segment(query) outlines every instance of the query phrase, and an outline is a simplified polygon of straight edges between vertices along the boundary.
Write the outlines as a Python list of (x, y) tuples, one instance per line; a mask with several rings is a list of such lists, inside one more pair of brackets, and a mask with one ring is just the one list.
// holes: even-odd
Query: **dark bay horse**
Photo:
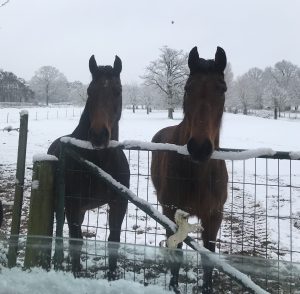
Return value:
[[(154, 151), (152, 155), (151, 175), (157, 194), (158, 200), (162, 206), (164, 214), (174, 221), (174, 216), (176, 209), (181, 209), (201, 219), (204, 230), (202, 233), (203, 245), (214, 253), (217, 233), (220, 227), (223, 215), (223, 207), (227, 197), (227, 186), (228, 178), (226, 166), (224, 161), (211, 159), (212, 152), (219, 147), (219, 137), (225, 99), (226, 84), (224, 80), (224, 70), (226, 66), (226, 56), (224, 50), (218, 46), (214, 60), (206, 60), (199, 57), (196, 46), (190, 51), (188, 62), (190, 74), (186, 83), (183, 106), (184, 116), (182, 122), (178, 125), (162, 129), (153, 137), (152, 142), (161, 143), (171, 143), (179, 145), (186, 145), (190, 156), (183, 156), (173, 152)], [(204, 264), (204, 280), (202, 291), (209, 294), (212, 290), (212, 267)], [(169, 285), (176, 293), (180, 293), (178, 288), (179, 264), (171, 269), (172, 277)], [(169, 237), (172, 232), (166, 232)]]
[[(109, 140), (118, 140), (119, 134), (119, 121), (121, 116), (122, 106), (122, 88), (120, 78), (120, 73), (122, 69), (122, 63), (120, 58), (116, 56), (113, 66), (98, 66), (94, 57), (92, 55), (89, 61), (89, 68), (92, 75), (92, 80), (87, 90), (88, 97), (78, 125), (73, 132), (68, 136), (79, 139), (89, 141), (96, 147), (107, 147)], [(116, 195), (102, 182), (93, 176), (86, 170), (75, 160), (67, 156), (66, 158), (65, 189), (65, 212), (69, 228), (69, 232), (70, 238), (78, 238), (82, 239), (82, 232), (81, 227), (84, 217), (86, 211), (107, 204), (109, 205), (109, 225), (110, 233), (107, 241), (120, 242), (121, 226), (126, 212), (128, 201), (122, 199)], [(92, 162), (107, 172), (115, 179), (127, 187), (129, 187), (129, 179), (130, 175), (128, 162), (122, 150), (118, 148), (102, 149), (97, 149), (92, 150), (76, 148), (76, 151), (84, 158)], [(59, 157), (60, 149), (60, 138), (52, 143), (48, 150), (48, 153)], [(80, 268), (80, 255), (74, 253), (72, 257), (71, 253), (73, 272), (78, 272)], [(117, 259), (109, 255), (109, 275), (112, 275), (116, 267)]]

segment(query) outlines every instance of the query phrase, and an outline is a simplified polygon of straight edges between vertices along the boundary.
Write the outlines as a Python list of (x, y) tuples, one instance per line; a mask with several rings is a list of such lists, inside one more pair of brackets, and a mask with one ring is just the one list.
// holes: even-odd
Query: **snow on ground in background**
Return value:
[[(243, 162), (227, 162), (229, 173), (229, 180), (235, 182), (229, 190), (229, 197), (227, 203), (223, 225), (220, 236), (222, 240), (233, 242), (245, 236), (244, 242), (251, 246), (256, 244), (257, 248), (264, 242), (267, 235), (275, 249), (279, 246), (288, 249), (292, 248), (289, 240), (293, 240), (293, 249), (299, 251), (300, 241), (299, 229), (289, 219), (290, 215), (299, 218), (300, 212), (300, 202), (296, 197), (300, 192), (298, 188), (289, 189), (289, 181), (290, 161), (269, 161), (266, 167), (266, 160), (250, 160)], [(300, 142), (295, 135), (299, 130), (300, 121), (274, 120), (236, 114), (225, 113), (223, 121), (221, 136), (221, 147), (243, 149), (268, 148), (278, 151), (292, 151), (296, 152), (300, 150)], [(29, 128), (26, 166), (31, 168), (33, 155), (39, 153), (45, 153), (53, 140), (71, 133), (77, 125), (82, 108), (71, 107), (67, 108), (29, 108)], [(145, 110), (139, 110), (134, 114), (129, 110), (124, 110), (120, 123), (120, 141), (129, 140), (138, 140), (150, 142), (154, 134), (163, 127), (178, 124), (182, 118), (182, 111), (176, 111), (174, 120), (168, 120), (166, 111), (154, 111), (147, 115)], [(123, 232), (121, 238), (123, 242), (153, 245), (158, 245), (160, 240), (165, 239), (164, 230), (141, 211), (136, 209), (134, 205), (130, 204), (122, 227), (128, 230)], [(148, 176), (151, 152), (125, 151), (130, 161), (131, 174), (143, 174), (131, 176), (131, 190), (139, 196), (152, 203), (161, 211), (156, 199), (152, 183)], [(2, 176), (14, 176), (17, 152), (18, 132), (14, 131), (9, 132), (1, 131), (0, 140), (0, 164), (5, 166)], [(95, 225), (100, 220), (101, 228), (96, 229), (87, 226), (84, 230), (88, 235), (95, 236), (99, 239), (107, 238), (107, 219), (106, 206), (86, 213), (85, 224), (93, 221)], [(19, 128), (20, 109), (6, 108), (0, 110), (0, 129), (4, 129), (8, 124), (15, 128)], [(300, 187), (300, 162), (292, 161), (292, 184)], [(26, 169), (26, 176), (27, 182), (31, 182), (31, 171)], [(253, 222), (261, 237), (257, 237), (253, 232)], [(252, 213), (261, 214), (254, 223)], [(254, 182), (261, 184), (254, 192)], [(275, 184), (266, 189), (264, 183)], [(278, 221), (277, 215), (287, 218)], [(1, 199), (5, 201), (4, 195), (0, 193)], [(278, 164), (281, 170), (278, 175)], [(30, 188), (26, 192), (28, 197)], [(279, 187), (278, 183), (284, 187)]]
[(103, 279), (99, 280), (83, 278), (75, 278), (71, 273), (67, 273), (52, 271), (48, 272), (35, 268), (28, 272), (23, 271), (19, 268), (9, 269), (0, 267), (1, 278), (0, 281), (0, 294), (49, 294), (57, 293), (58, 294), (80, 294), (84, 293), (89, 294), (95, 293), (108, 294), (138, 294), (142, 293), (147, 294), (156, 294), (171, 293), (170, 291), (162, 290), (161, 286), (154, 286), (150, 285), (146, 287), (143, 285), (132, 281), (118, 280), (113, 282), (109, 282)]

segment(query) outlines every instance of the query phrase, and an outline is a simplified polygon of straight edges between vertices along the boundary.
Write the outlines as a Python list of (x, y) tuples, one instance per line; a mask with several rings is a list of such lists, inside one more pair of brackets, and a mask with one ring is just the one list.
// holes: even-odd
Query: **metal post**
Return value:
[(19, 237), (18, 237), (20, 230), (20, 223), (22, 207), (23, 199), (23, 190), (25, 170), (26, 152), (27, 143), (28, 121), (28, 111), (21, 111), (20, 116), (19, 144), (18, 149), (17, 165), (16, 178), (15, 195), (13, 208), (11, 229), (11, 233), (9, 249), (8, 254), (8, 266), (12, 267), (16, 265), (17, 252), (18, 248), (18, 241)]
[(56, 214), (56, 238), (55, 249), (54, 260), (55, 268), (58, 269), (62, 267), (63, 257), (64, 257), (63, 248), (63, 237), (64, 215), (64, 208), (65, 186), (65, 149), (66, 147), (64, 143), (60, 143), (60, 154), (57, 173), (56, 181), (57, 185), (56, 189), (57, 189), (56, 193), (57, 197)]

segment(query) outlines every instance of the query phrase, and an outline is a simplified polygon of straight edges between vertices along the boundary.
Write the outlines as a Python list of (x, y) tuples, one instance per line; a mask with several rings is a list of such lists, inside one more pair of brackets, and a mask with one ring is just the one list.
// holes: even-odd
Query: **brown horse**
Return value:
[[(183, 156), (173, 152), (163, 152), (157, 151), (153, 152), (151, 170), (151, 175), (157, 194), (158, 200), (162, 206), (164, 214), (174, 221), (174, 216), (176, 209), (181, 209), (201, 219), (203, 228), (202, 237), (204, 245), (209, 250), (214, 252), (217, 233), (220, 227), (223, 215), (223, 207), (227, 197), (227, 186), (228, 178), (226, 166), (224, 161), (211, 159), (212, 152), (219, 147), (219, 137), (225, 99), (226, 84), (224, 80), (224, 70), (226, 66), (226, 56), (224, 50), (218, 46), (215, 56), (215, 60), (206, 60), (199, 57), (196, 46), (190, 52), (188, 62), (190, 74), (185, 86), (184, 103), (183, 101), (184, 118), (179, 125), (164, 128), (154, 135), (152, 141), (158, 143), (171, 143), (179, 145), (186, 145), (190, 156)], [(212, 289), (212, 267), (205, 264), (204, 258), (204, 276), (203, 293), (209, 293)], [(180, 293), (178, 288), (179, 266), (178, 264), (171, 269), (172, 275), (170, 286), (176, 293)], [(166, 232), (169, 237), (172, 232)]]
[[(118, 140), (119, 134), (119, 128), (118, 124), (121, 116), (122, 106), (122, 88), (120, 78), (120, 74), (122, 67), (121, 59), (117, 56), (115, 57), (114, 66), (97, 66), (94, 56), (91, 56), (89, 63), (89, 68), (92, 75), (92, 80), (87, 90), (88, 98), (83, 112), (78, 125), (71, 135), (68, 136), (79, 139), (89, 141), (96, 147), (107, 147), (109, 140)], [(65, 186), (65, 212), (69, 228), (69, 234), (71, 238), (78, 238), (82, 239), (82, 232), (81, 227), (84, 217), (86, 211), (101, 206), (105, 204), (109, 205), (109, 225), (110, 233), (107, 241), (120, 242), (121, 226), (126, 212), (128, 201), (121, 199), (120, 196), (116, 195), (102, 182), (95, 177), (90, 175), (88, 171), (82, 168), (78, 162), (67, 156), (66, 161)], [(122, 150), (118, 148), (114, 149), (99, 149), (91, 150), (76, 148), (76, 150), (81, 156), (97, 165), (111, 175), (118, 181), (129, 188), (129, 179), (130, 175), (128, 162)], [(53, 142), (49, 148), (48, 153), (59, 157), (60, 147), (60, 138)], [(73, 273), (77, 273), (80, 268), (80, 255), (71, 253)], [(116, 267), (117, 259), (109, 254), (109, 277), (113, 278), (113, 274)]]

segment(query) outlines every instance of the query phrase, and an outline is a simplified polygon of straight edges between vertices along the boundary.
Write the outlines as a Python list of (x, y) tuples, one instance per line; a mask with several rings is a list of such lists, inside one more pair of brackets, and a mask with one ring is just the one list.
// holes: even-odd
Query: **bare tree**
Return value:
[(64, 101), (68, 100), (68, 82), (66, 78), (59, 70), (54, 67), (50, 66), (43, 66), (37, 71), (33, 77), (30, 82), (30, 86), (35, 93), (37, 99), (41, 101), (45, 99), (46, 105), (48, 105), (50, 101), (53, 102), (57, 102)]
[(0, 7), (2, 7), (9, 3), (10, 0), (7, 0), (5, 1), (1, 3), (0, 2)]
[(249, 69), (248, 71), (245, 75), (245, 78), (248, 79), (249, 86), (251, 89), (252, 98), (253, 106), (258, 109), (262, 109), (263, 107), (263, 95), (264, 91), (263, 80), (263, 70), (260, 69), (256, 67)]
[(71, 101), (74, 103), (82, 104), (86, 102), (87, 98), (87, 85), (85, 85), (79, 81), (75, 81), (68, 84), (69, 92), (69, 101)]
[(296, 106), (300, 102), (296, 102), (299, 96), (298, 87), (298, 83), (297, 81), (299, 77), (298, 73), (299, 69), (298, 67), (290, 62), (284, 60), (276, 63), (274, 67), (267, 67), (264, 72), (263, 77), (265, 86), (264, 93), (264, 98), (267, 104), (268, 103), (270, 107), (274, 108), (274, 118), (276, 119), (278, 113), (280, 117), (281, 112), (287, 108), (291, 108), (291, 106)]
[(183, 89), (186, 79), (188, 75), (187, 60), (187, 55), (181, 50), (176, 50), (165, 46), (160, 49), (161, 53), (157, 60), (151, 62), (149, 66), (146, 69), (146, 73), (141, 77), (144, 81), (145, 85), (149, 86), (153, 86), (160, 90), (164, 96), (166, 100), (166, 106), (168, 110), (168, 118), (173, 118), (173, 114), (174, 108), (178, 105), (183, 93)]
[(237, 100), (234, 94), (234, 77), (231, 65), (228, 61), (224, 73), (226, 85), (227, 87), (226, 95), (225, 106), (230, 111), (237, 106)]
[(249, 80), (245, 74), (237, 78), (234, 85), (234, 89), (235, 95), (237, 99), (238, 104), (237, 105), (242, 108), (243, 112), (243, 114), (247, 115), (248, 113), (249, 108), (253, 105), (253, 97), (251, 85), (249, 82)]
[(291, 103), (291, 106), (294, 106), (296, 110), (298, 110), (300, 103), (300, 69), (298, 68), (295, 76), (290, 83), (289, 91)]
[(137, 83), (133, 82), (134, 83), (127, 84), (123, 86), (123, 97), (124, 103), (132, 106), (133, 113), (135, 113), (135, 109), (137, 108), (140, 101), (140, 87)]
[(29, 87), (29, 85), (22, 79), (18, 77), (14, 74), (12, 72), (8, 72), (1, 70), (0, 71), (0, 102), (33, 102), (34, 100), (34, 94)]

